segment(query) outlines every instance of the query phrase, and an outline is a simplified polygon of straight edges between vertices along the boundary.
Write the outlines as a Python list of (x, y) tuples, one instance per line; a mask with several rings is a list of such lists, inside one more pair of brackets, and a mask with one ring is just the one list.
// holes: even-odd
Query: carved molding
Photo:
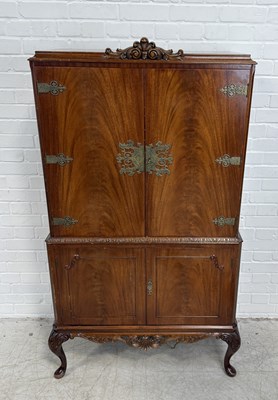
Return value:
[(124, 60), (125, 59), (132, 60), (136, 60), (140, 59), (147, 60), (147, 59), (152, 60), (182, 60), (182, 57), (184, 57), (184, 52), (180, 49), (177, 53), (173, 53), (173, 50), (166, 50), (156, 46), (155, 42), (149, 42), (148, 38), (143, 37), (140, 41), (135, 41), (132, 46), (125, 49), (118, 49), (114, 53), (109, 47), (105, 51), (106, 56), (110, 58), (116, 58)]
[(220, 244), (238, 244), (242, 242), (242, 239), (239, 237), (174, 237), (148, 237), (110, 238), (104, 238), (94, 237), (90, 238), (76, 237), (49, 237), (45, 240), (49, 244), (92, 244), (96, 245), (100, 244), (116, 244), (114, 245), (123, 244), (131, 244), (135, 245), (137, 244), (141, 245), (143, 244), (147, 245), (158, 244)]
[(214, 336), (219, 335), (216, 333), (192, 334), (184, 335), (133, 335), (112, 336), (94, 335), (88, 334), (84, 333), (71, 333), (71, 338), (78, 337), (86, 339), (93, 342), (100, 343), (104, 343), (120, 341), (132, 347), (139, 348), (145, 350), (149, 348), (155, 349), (168, 342), (175, 341), (177, 345), (177, 343), (191, 343)]

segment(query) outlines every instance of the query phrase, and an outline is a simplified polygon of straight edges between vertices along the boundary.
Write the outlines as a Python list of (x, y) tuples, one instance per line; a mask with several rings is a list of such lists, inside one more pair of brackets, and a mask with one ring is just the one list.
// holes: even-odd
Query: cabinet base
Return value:
[(99, 334), (93, 332), (83, 331), (65, 331), (57, 329), (58, 328), (54, 324), (48, 342), (50, 350), (61, 360), (61, 366), (55, 371), (54, 376), (57, 380), (61, 378), (65, 375), (67, 364), (66, 357), (62, 347), (63, 343), (70, 339), (74, 339), (74, 337), (81, 337), (97, 343), (103, 343), (121, 341), (132, 347), (139, 348), (146, 350), (149, 348), (157, 348), (169, 342), (175, 342), (175, 345), (179, 343), (191, 343), (211, 337), (225, 341), (228, 345), (224, 360), (224, 367), (228, 376), (233, 377), (236, 375), (236, 370), (230, 363), (231, 357), (239, 350), (241, 342), (240, 335), (238, 329), (237, 324), (234, 324), (232, 330), (227, 332), (192, 332), (176, 335), (172, 334), (166, 335), (127, 335), (113, 334), (109, 335)]

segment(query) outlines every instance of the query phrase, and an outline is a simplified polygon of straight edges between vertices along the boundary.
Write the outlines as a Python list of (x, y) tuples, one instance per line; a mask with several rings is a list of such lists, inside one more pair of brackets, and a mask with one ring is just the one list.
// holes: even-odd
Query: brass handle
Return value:
[(74, 266), (79, 259), (80, 261), (80, 256), (79, 254), (75, 254), (71, 260), (69, 264), (65, 265), (64, 269), (65, 268), (67, 270), (71, 269), (73, 266), (74, 268)]
[(147, 293), (149, 296), (152, 295), (153, 285), (152, 281), (153, 280), (149, 279), (147, 285)]

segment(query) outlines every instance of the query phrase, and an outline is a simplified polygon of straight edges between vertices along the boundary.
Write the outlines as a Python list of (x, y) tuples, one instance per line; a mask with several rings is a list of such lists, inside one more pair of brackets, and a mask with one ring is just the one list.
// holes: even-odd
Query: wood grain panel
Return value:
[[(56, 274), (60, 289), (59, 293), (61, 306), (60, 310), (63, 323), (87, 325), (115, 325), (119, 324), (128, 325), (145, 323), (144, 294), (144, 280), (143, 251), (139, 249), (103, 249), (77, 248), (73, 246), (60, 249), (55, 251)], [(80, 257), (74, 260), (76, 253)]]
[[(146, 143), (155, 143), (159, 141), (172, 146), (173, 165), (169, 165), (170, 175), (157, 176), (153, 174), (147, 176), (147, 235), (152, 236), (214, 236), (219, 237), (236, 235), (238, 227), (246, 141), (246, 125), (248, 100), (246, 96), (238, 95), (231, 97), (226, 96), (219, 90), (229, 84), (247, 84), (249, 80), (249, 70), (233, 70), (201, 69), (177, 71), (168, 69), (163, 71), (151, 70), (147, 71), (146, 86)], [(241, 165), (225, 168), (214, 161), (225, 154), (241, 157)], [(212, 221), (221, 216), (236, 218), (235, 226), (218, 227)]]
[(57, 96), (49, 94), (36, 95), (43, 162), (46, 154), (62, 153), (73, 158), (71, 163), (63, 167), (56, 165), (44, 165), (48, 203), (50, 218), (70, 216), (79, 222), (69, 227), (51, 226), (51, 236), (99, 236), (104, 237), (127, 236), (140, 236), (144, 234), (144, 174), (135, 174), (134, 176), (120, 175), (116, 157), (119, 152), (119, 143), (124, 143), (131, 139), (135, 142), (144, 143), (143, 86), (142, 71), (114, 68), (39, 68), (34, 69), (35, 81), (48, 82), (55, 80), (66, 86), (66, 90)]
[[(146, 280), (152, 280), (153, 284), (152, 294), (147, 296), (148, 318), (148, 324), (166, 325), (207, 324), (219, 324), (231, 322), (234, 310), (234, 305), (236, 301), (235, 282), (237, 281), (240, 246), (224, 246), (220, 249), (213, 246), (201, 246), (194, 248), (186, 247), (182, 249), (171, 248), (147, 250), (147, 271)], [(217, 257), (217, 264), (211, 258), (212, 254)]]

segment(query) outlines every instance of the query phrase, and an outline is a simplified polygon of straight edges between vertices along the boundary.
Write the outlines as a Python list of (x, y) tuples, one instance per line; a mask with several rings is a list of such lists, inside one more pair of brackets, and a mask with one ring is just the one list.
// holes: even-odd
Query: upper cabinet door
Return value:
[(235, 236), (238, 228), (246, 140), (249, 111), (247, 95), (250, 69), (241, 70), (209, 69), (201, 69), (169, 70), (149, 70), (146, 75), (146, 144), (151, 146), (147, 153), (146, 164), (150, 171), (146, 176), (147, 182), (147, 235), (152, 236)]
[[(34, 80), (40, 135), (49, 209), (51, 236), (100, 236), (104, 237), (125, 236), (144, 236), (144, 174), (137, 173), (136, 162), (132, 158), (133, 152), (131, 140), (136, 144), (144, 142), (144, 133), (143, 74), (142, 70), (125, 68), (65, 67), (36, 67), (34, 71)], [(132, 147), (127, 150), (124, 145), (128, 143)], [(122, 169), (130, 172), (123, 173)]]

